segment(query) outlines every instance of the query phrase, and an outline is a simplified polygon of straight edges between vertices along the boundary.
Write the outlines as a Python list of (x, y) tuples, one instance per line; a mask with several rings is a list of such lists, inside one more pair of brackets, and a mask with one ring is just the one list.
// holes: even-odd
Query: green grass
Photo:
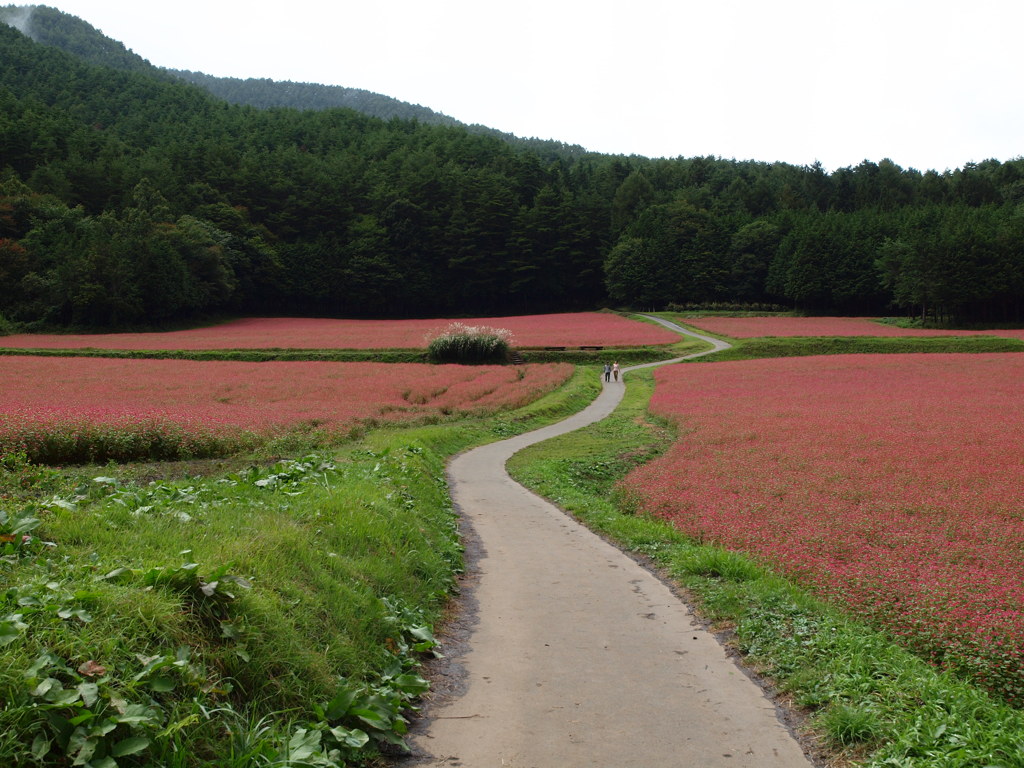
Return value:
[(376, 430), (332, 452), (275, 463), (264, 457), (201, 462), (51, 469), (14, 461), (0, 471), (0, 765), (183, 766), (336, 765), (345, 760), (363, 762), (402, 738), (405, 711), (426, 686), (415, 670), (432, 643), (430, 628), (440, 618), (461, 567), (461, 546), (445, 480), (444, 462), (454, 452), (563, 418), (589, 403), (600, 387), (594, 371), (579, 371), (566, 386), (525, 408), (488, 419), (404, 429)]
[(650, 372), (631, 372), (625, 400), (612, 417), (596, 425), (529, 448), (510, 459), (512, 475), (626, 549), (653, 559), (692, 596), (700, 612), (745, 656), (745, 662), (774, 684), (807, 715), (807, 728), (817, 734), (834, 762), (887, 768), (1024, 767), (1024, 714), (990, 698), (986, 693), (946, 673), (941, 673), (881, 635), (744, 556), (690, 541), (669, 525), (630, 509), (630, 500), (617, 495), (615, 482), (632, 467), (660, 453), (673, 438), (670, 429), (647, 416), (646, 407), (654, 384)]
[[(170, 728), (199, 766), (224, 754), (226, 729), (219, 714), (197, 716), (197, 708), (251, 720), (272, 715), (281, 721), (276, 738), (283, 743), (290, 721), (315, 720), (309, 705), (332, 700), (345, 678), (367, 685), (394, 660), (406, 663), (396, 651), (410, 639), (396, 622), (392, 606), (416, 606), (412, 626), (435, 620), (460, 562), (452, 512), (440, 476), (444, 460), (412, 439), (395, 438), (389, 444), (352, 450), (338, 459), (322, 456), (255, 469), (208, 481), (187, 480), (148, 486), (123, 485), (106, 476), (57, 499), (44, 499), (24, 510), (40, 519), (37, 545), (18, 548), (3, 566), (4, 614), (16, 631), (2, 653), (0, 730), (21, 734), (0, 756), (0, 764), (29, 764), (25, 748), (41, 737), (55, 755), (80, 756), (70, 733), (77, 717), (87, 713), (93, 723), (110, 724), (120, 701), (146, 709), (146, 721), (116, 726), (113, 736), (98, 734), (99, 757), (112, 756), (113, 739), (147, 739), (147, 754), (161, 762), (180, 743), (164, 735)], [(89, 683), (99, 685), (99, 700), (51, 700), (38, 689), (47, 680), (59, 681), (58, 691), (74, 691)], [(147, 658), (178, 660), (156, 677), (146, 674)], [(95, 661), (107, 671), (93, 679), (77, 671), (86, 662)], [(356, 728), (358, 717), (340, 723)]]
[[(207, 361), (215, 360), (247, 362), (291, 361), (418, 363), (437, 362), (426, 349), (328, 350), (264, 349), (193, 350), (118, 350), (87, 348), (63, 349), (31, 348), (0, 348), (0, 356), (91, 357), (122, 359), (177, 359)], [(703, 343), (689, 340), (670, 345), (611, 348), (600, 350), (583, 350), (571, 348), (564, 350), (548, 350), (541, 348), (515, 348), (510, 351), (518, 353), (528, 363), (562, 362), (580, 365), (597, 365), (612, 357), (624, 365), (670, 359), (699, 350)]]
[(734, 345), (731, 349), (701, 358), (696, 362), (715, 362), (751, 359), (819, 355), (854, 354), (1024, 352), (1024, 341), (993, 336), (951, 337), (772, 337), (729, 341)]

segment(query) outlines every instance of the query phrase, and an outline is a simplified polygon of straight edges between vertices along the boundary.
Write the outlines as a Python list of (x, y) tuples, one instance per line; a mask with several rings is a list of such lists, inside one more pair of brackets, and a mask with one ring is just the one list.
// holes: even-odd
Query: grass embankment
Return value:
[(697, 360), (705, 362), (715, 362), (764, 358), (848, 354), (944, 353), (1024, 352), (1024, 340), (984, 336), (968, 337), (951, 337), (772, 337), (742, 340), (731, 340), (732, 348)]
[[(183, 350), (129, 350), (86, 348), (0, 348), (0, 356), (79, 357), (91, 357), (121, 359), (172, 359), (206, 361), (268, 362), (275, 361), (370, 362), (395, 363), (427, 363), (433, 362), (427, 349), (331, 350), (267, 349)], [(525, 363), (563, 362), (579, 365), (599, 365), (607, 361), (617, 361), (621, 364), (632, 364), (669, 359), (687, 354), (699, 348), (699, 342), (685, 341), (677, 344), (633, 347), (610, 347), (599, 350), (582, 349), (570, 347), (564, 349), (516, 348), (510, 351), (518, 354)]]
[(487, 419), (402, 430), (377, 430), (333, 453), (244, 468), (238, 461), (187, 465), (211, 476), (143, 482), (159, 465), (54, 470), (8, 460), (0, 481), (0, 765), (169, 766), (333, 765), (370, 760), (377, 750), (402, 739), (403, 713), (426, 685), (416, 671), (419, 659), (432, 648), (431, 625), (438, 619), (461, 565), (461, 549), (443, 471), (446, 457), (466, 447), (533, 428), (575, 412), (590, 402), (599, 387), (596, 372), (579, 372), (564, 388), (522, 409)]
[(513, 457), (508, 466), (515, 477), (627, 549), (651, 558), (691, 594), (702, 615), (745, 655), (747, 663), (776, 685), (795, 706), (808, 714), (808, 732), (830, 752), (830, 765), (854, 764), (894, 768), (1013, 767), (1024, 766), (1024, 714), (998, 702), (976, 688), (937, 670), (891, 642), (888, 638), (831, 607), (741, 555), (691, 541), (667, 524), (623, 507), (614, 490), (616, 481), (638, 464), (660, 453), (673, 438), (668, 429), (649, 418), (645, 410), (654, 386), (650, 372), (631, 372), (625, 401), (611, 418), (591, 427), (531, 447)]

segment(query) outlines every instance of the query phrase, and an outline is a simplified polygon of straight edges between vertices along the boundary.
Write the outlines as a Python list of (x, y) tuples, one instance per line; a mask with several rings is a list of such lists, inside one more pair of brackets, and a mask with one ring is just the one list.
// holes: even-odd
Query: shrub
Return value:
[(503, 362), (508, 356), (512, 339), (510, 330), (479, 326), (468, 326), (455, 321), (437, 335), (428, 335), (428, 355), (434, 362), (463, 363)]

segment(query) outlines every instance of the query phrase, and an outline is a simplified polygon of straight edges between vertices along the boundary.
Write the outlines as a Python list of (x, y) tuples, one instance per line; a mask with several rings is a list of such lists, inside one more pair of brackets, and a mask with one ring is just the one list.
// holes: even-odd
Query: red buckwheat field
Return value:
[[(441, 331), (453, 321), (433, 319), (407, 320), (367, 320), (292, 318), (245, 318), (214, 326), (172, 332), (71, 335), (18, 334), (0, 338), (0, 346), (12, 348), (83, 348), (151, 350), (259, 349), (342, 349), (425, 348), (430, 335)], [(608, 313), (587, 312), (524, 316), (468, 319), (458, 321), (469, 326), (481, 325), (508, 329), (512, 334), (514, 347), (602, 345), (607, 347), (670, 344), (679, 341), (678, 335), (657, 326)]]
[(573, 371), (568, 364), (545, 364), (516, 367), (362, 363), (189, 361), (185, 360), (119, 360), (75, 357), (63, 358), (12, 356), (0, 358), (0, 450), (25, 450), (32, 457), (54, 460), (53, 451), (74, 453), (75, 442), (95, 441), (97, 432), (114, 434), (104, 443), (151, 441), (183, 444), (183, 453), (203, 453), (202, 447), (215, 439), (243, 432), (264, 434), (309, 424), (330, 431), (345, 431), (367, 420), (402, 421), (433, 414), (484, 413), (522, 405), (561, 385)]
[(633, 471), (623, 486), (641, 505), (696, 539), (749, 553), (861, 615), (935, 663), (972, 675), (981, 685), (1020, 705), (1024, 688), (1024, 356), (1011, 354), (945, 355), (895, 354), (817, 357), (671, 366), (658, 371), (651, 410), (678, 423), (681, 439), (666, 455)]
[(1022, 331), (1005, 330), (979, 331), (902, 328), (877, 322), (869, 318), (855, 317), (800, 317), (778, 316), (748, 317), (726, 317), (710, 316), (697, 318), (682, 318), (685, 323), (699, 329), (733, 338), (786, 337), (848, 337), (852, 336), (905, 337), (966, 336), (989, 335), (1020, 338)]

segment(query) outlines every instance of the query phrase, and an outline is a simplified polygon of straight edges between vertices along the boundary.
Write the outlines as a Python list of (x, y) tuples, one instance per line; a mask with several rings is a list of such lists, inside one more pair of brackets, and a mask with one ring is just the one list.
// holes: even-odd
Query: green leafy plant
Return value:
[(57, 655), (47, 651), (41, 654), (24, 674), (28, 697), (33, 712), (41, 715), (30, 750), (31, 758), (38, 764), (51, 764), (53, 758), (62, 763), (93, 768), (118, 768), (118, 760), (145, 752), (165, 720), (165, 713), (154, 703), (130, 699), (143, 697), (139, 690), (116, 687), (113, 675), (99, 663), (89, 660), (74, 668)]
[[(32, 489), (53, 478), (57, 474), (53, 469), (34, 463), (25, 450), (17, 450), (0, 445), (0, 474), (5, 487), (21, 490)], [(0, 490), (0, 499), (4, 498), (4, 492)]]
[(415, 701), (429, 689), (429, 684), (417, 671), (419, 654), (436, 651), (437, 643), (420, 610), (410, 607), (398, 599), (385, 597), (380, 599), (386, 610), (385, 621), (392, 631), (386, 643), (391, 659), (374, 682), (367, 682), (340, 678), (334, 695), (329, 702), (312, 706), (316, 722), (298, 725), (281, 751), (282, 766), (343, 766), (375, 746), (388, 745), (402, 749), (408, 749), (405, 739), (408, 729), (407, 712), (416, 710)]
[(12, 514), (0, 509), (0, 560), (12, 560), (36, 549), (39, 541), (31, 535), (40, 525), (39, 519), (26, 512)]

